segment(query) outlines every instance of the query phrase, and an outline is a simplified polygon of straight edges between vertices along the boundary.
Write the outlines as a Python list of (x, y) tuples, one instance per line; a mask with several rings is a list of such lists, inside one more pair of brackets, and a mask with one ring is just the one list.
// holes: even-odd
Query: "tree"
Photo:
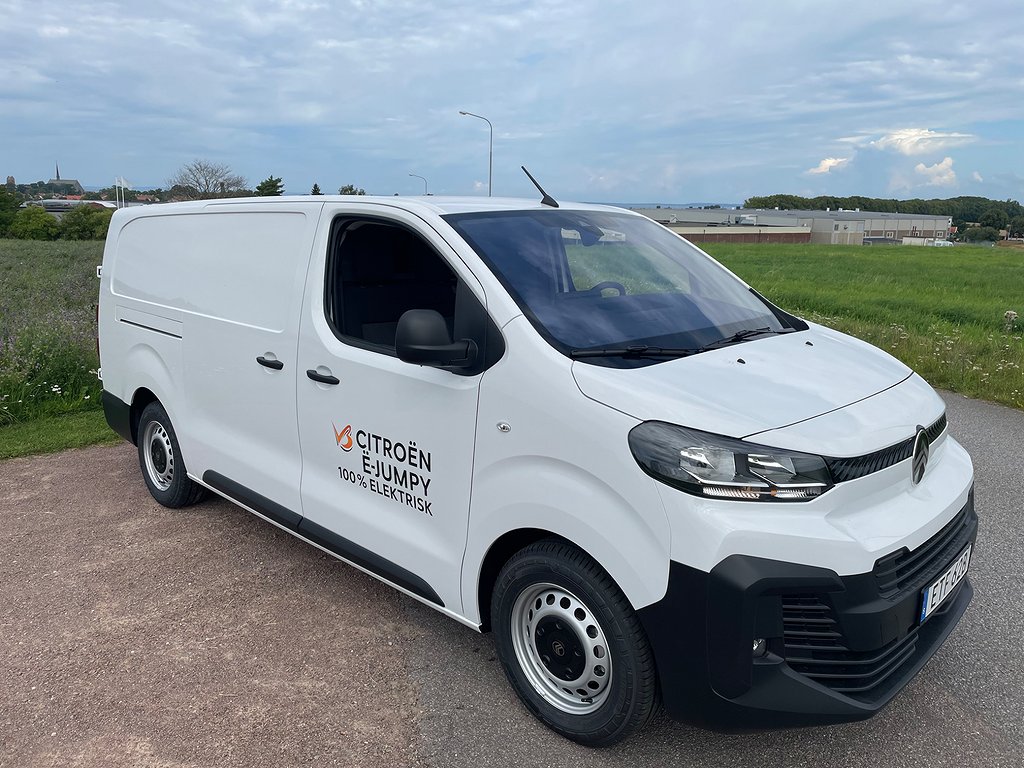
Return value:
[(323, 195), (322, 191), (317, 182), (315, 182), (310, 192), (311, 195)]
[(273, 177), (272, 175), (260, 182), (255, 189), (255, 196), (281, 196), (284, 192), (284, 185), (281, 177)]
[(96, 240), (105, 239), (113, 211), (112, 209), (83, 204), (76, 206), (62, 216), (59, 226), (61, 239), (72, 240)]
[(989, 227), (998, 230), (1006, 228), (1009, 221), (1009, 217), (1003, 209), (994, 206), (985, 211), (978, 220), (982, 227)]
[(1008, 225), (1010, 237), (1024, 237), (1024, 215), (1016, 216), (1011, 219)]
[(346, 184), (339, 188), (338, 193), (341, 195), (365, 195), (366, 193), (364, 189), (358, 188), (354, 185), (350, 184)]
[(236, 196), (246, 188), (247, 180), (243, 177), (233, 173), (229, 166), (198, 159), (185, 165), (172, 177), (168, 181), (168, 186), (174, 189), (178, 196), (188, 199), (204, 199)]
[(59, 225), (56, 219), (39, 206), (30, 206), (19, 210), (16, 214), (12, 223), (9, 228), (9, 236), (18, 239), (45, 240), (55, 240), (59, 233)]
[(20, 199), (15, 195), (3, 189), (0, 193), (0, 238), (6, 237), (10, 226), (13, 222), (16, 214), (20, 206)]
[(961, 233), (961, 239), (967, 242), (994, 241), (999, 239), (999, 231), (992, 227), (982, 226), (970, 227)]

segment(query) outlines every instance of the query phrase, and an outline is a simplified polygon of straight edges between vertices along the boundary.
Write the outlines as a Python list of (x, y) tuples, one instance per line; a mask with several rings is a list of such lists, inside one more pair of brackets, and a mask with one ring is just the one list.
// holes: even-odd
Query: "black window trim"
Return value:
[(451, 259), (445, 257), (420, 231), (404, 222), (384, 216), (370, 214), (338, 212), (332, 219), (328, 241), (323, 285), (322, 306), (325, 321), (336, 339), (344, 345), (396, 358), (398, 353), (394, 347), (375, 343), (341, 333), (332, 316), (335, 296), (332, 288), (335, 279), (336, 253), (342, 235), (349, 226), (356, 223), (371, 223), (397, 227), (417, 237), (452, 273), (456, 282), (456, 312), (458, 308), (458, 294), (464, 290), (472, 298), (485, 322), (477, 342), (482, 349), (480, 364), (472, 369), (465, 370), (449, 369), (451, 373), (466, 376), (476, 375), (491, 367), (503, 357), (506, 347), (504, 336), (487, 309), (485, 300), (478, 296), (470, 284), (453, 265)]

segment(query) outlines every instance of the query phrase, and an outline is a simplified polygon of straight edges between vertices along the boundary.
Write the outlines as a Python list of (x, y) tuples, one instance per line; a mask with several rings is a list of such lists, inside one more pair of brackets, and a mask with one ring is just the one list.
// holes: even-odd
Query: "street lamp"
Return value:
[(424, 196), (428, 195), (427, 179), (424, 177), (410, 172), (408, 175), (411, 177), (415, 177), (421, 179), (424, 184)]
[(490, 133), (489, 146), (489, 160), (488, 183), (488, 196), (492, 195), (492, 178), (493, 156), (493, 127), (491, 123), (487, 118), (480, 115), (465, 111), (460, 110), (458, 114), (465, 116), (469, 116), (483, 120), (488, 124)]

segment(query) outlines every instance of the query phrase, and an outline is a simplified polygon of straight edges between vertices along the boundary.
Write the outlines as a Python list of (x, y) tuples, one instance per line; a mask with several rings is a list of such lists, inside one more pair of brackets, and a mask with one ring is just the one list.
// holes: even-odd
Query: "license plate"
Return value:
[(972, 548), (969, 544), (966, 549), (960, 554), (949, 568), (943, 573), (929, 586), (922, 591), (922, 606), (919, 621), (924, 622), (950, 595), (959, 582), (963, 579), (968, 570)]

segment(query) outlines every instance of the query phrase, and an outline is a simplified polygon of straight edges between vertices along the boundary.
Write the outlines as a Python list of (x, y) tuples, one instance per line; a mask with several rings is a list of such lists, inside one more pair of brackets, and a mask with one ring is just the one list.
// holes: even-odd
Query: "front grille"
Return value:
[[(859, 478), (894, 465), (912, 457), (915, 435), (895, 445), (862, 456), (845, 458), (824, 457), (834, 482), (838, 483)], [(947, 417), (943, 412), (942, 416), (925, 430), (929, 445), (934, 444), (947, 427)]]
[(913, 551), (903, 548), (876, 561), (872, 572), (882, 597), (889, 598), (922, 588), (929, 578), (936, 575), (939, 569), (950, 562), (967, 544), (969, 537), (969, 512), (973, 506), (970, 501), (955, 517), (935, 535)]
[(785, 654), (787, 662), (793, 670), (836, 692), (866, 700), (906, 663), (911, 660), (916, 649), (917, 629), (879, 649), (870, 651), (851, 651), (844, 645), (844, 638), (831, 608), (818, 594), (795, 594), (782, 596)]

